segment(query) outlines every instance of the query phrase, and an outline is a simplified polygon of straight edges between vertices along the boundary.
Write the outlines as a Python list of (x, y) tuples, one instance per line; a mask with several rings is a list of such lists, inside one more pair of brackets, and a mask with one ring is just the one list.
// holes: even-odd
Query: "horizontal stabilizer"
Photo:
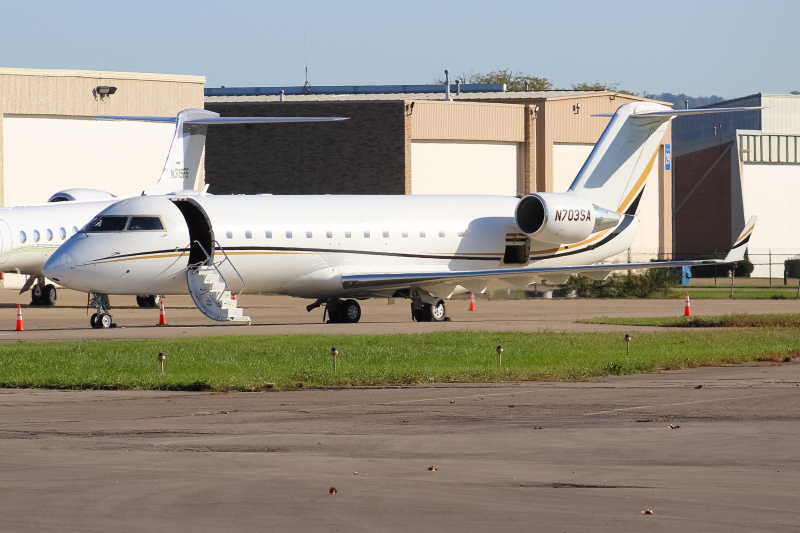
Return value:
[[(240, 124), (263, 123), (294, 123), (317, 122), (324, 122), (348, 120), (348, 117), (204, 117), (199, 118), (184, 120), (182, 124), (192, 124), (196, 125), (207, 124)], [(125, 116), (95, 116), (94, 119), (111, 120), (140, 121), (166, 123), (177, 123), (178, 117), (147, 117)]]
[[(633, 118), (640, 118), (656, 116), (674, 116), (693, 115), (729, 112), (752, 111), (767, 108), (764, 106), (759, 107), (746, 107), (724, 108), (715, 108), (675, 109), (634, 113), (629, 116)], [(603, 113), (601, 114), (593, 114), (592, 117), (613, 117), (615, 113)]]

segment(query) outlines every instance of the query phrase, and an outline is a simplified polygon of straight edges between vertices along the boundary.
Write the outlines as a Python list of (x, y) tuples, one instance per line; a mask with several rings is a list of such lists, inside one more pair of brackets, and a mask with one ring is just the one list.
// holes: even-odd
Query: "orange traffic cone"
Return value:
[(163, 325), (167, 325), (166, 322), (165, 312), (164, 305), (164, 299), (162, 296), (160, 304), (160, 312), (159, 321), (157, 325), (161, 326)]
[(18, 310), (16, 322), (16, 331), (23, 331), (23, 321), (22, 316), (21, 307), (18, 303)]
[(471, 292), (470, 295), (471, 294), (470, 300), (469, 311), (476, 311), (475, 302), (475, 297), (474, 293)]
[(684, 316), (691, 316), (691, 306), (690, 302), (689, 295), (690, 294), (686, 293), (685, 307)]

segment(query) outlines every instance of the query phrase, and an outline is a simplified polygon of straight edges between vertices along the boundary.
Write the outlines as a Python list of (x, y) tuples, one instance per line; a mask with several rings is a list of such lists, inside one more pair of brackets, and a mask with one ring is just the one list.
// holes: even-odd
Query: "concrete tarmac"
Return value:
[(2, 427), (0, 431), (0, 530), (43, 532), (167, 531), (176, 532), (235, 531), (609, 531), (674, 531), (678, 532), (797, 531), (800, 521), (797, 491), (800, 475), (800, 362), (700, 369), (608, 378), (590, 383), (511, 383), (253, 393), (176, 393), (152, 391), (97, 391), (1, 390)]
[[(791, 363), (696, 369), (648, 375), (611, 377), (589, 383), (510, 383), (252, 393), (182, 393), (151, 391), (90, 391), (0, 390), (0, 531), (66, 531), (376, 531), (796, 531), (800, 525), (796, 488), (800, 482), (800, 360)], [(17, 304), (29, 301), (14, 291), (0, 291), (0, 312), (8, 315), (0, 334), (1, 342), (96, 338), (132, 338), (317, 332), (406, 333), (444, 330), (603, 331), (621, 328), (575, 324), (573, 320), (594, 316), (681, 315), (683, 300), (653, 301), (478, 301), (478, 311), (467, 312), (468, 301), (448, 302), (452, 323), (411, 323), (408, 302), (366, 301), (359, 325), (321, 324), (322, 310), (306, 313), (302, 299), (247, 295), (241, 302), (255, 321), (253, 327), (217, 325), (199, 314), (187, 296), (167, 298), (168, 327), (155, 327), (159, 310), (135, 308), (132, 297), (113, 297), (117, 329), (91, 330), (83, 294), (60, 290), (58, 307), (24, 307), (25, 332), (13, 332)], [(745, 312), (800, 312), (797, 301), (700, 301), (693, 302), (694, 314)]]
[[(89, 325), (89, 317), (95, 310), (87, 310), (87, 294), (59, 289), (57, 305), (53, 307), (30, 306), (29, 294), (19, 295), (14, 290), (0, 290), (0, 342), (94, 339), (166, 338), (192, 336), (251, 335), (319, 333), (385, 334), (459, 330), (504, 331), (623, 331), (631, 328), (620, 326), (577, 324), (576, 320), (598, 316), (683, 316), (685, 300), (477, 300), (477, 311), (468, 312), (469, 302), (465, 300), (451, 300), (446, 303), (452, 321), (439, 323), (418, 323), (411, 320), (410, 305), (407, 300), (397, 300), (390, 306), (385, 299), (362, 301), (362, 320), (356, 324), (324, 324), (322, 307), (307, 313), (305, 308), (311, 301), (282, 296), (242, 295), (240, 305), (253, 321), (250, 325), (213, 322), (199, 312), (189, 296), (170, 296), (165, 299), (167, 327), (158, 327), (159, 309), (138, 309), (133, 296), (111, 296), (112, 314), (118, 327), (105, 330), (94, 330)], [(800, 312), (800, 300), (697, 300), (691, 303), (694, 315), (742, 313), (779, 313)], [(15, 332), (17, 304), (22, 304), (24, 331)]]

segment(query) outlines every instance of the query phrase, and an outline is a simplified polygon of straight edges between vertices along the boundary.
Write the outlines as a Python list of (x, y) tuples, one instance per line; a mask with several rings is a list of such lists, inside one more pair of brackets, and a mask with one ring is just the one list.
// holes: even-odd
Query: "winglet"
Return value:
[(725, 263), (737, 262), (743, 260), (747, 249), (747, 245), (750, 239), (750, 237), (756, 223), (757, 218), (754, 214), (748, 221), (743, 230), (735, 242), (724, 260)]

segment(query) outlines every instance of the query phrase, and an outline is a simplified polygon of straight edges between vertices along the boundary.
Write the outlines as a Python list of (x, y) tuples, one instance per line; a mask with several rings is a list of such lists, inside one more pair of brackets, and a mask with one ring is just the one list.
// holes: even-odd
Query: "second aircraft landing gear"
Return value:
[(38, 277), (36, 283), (31, 288), (31, 299), (32, 297), (31, 305), (36, 305), (51, 306), (55, 305), (57, 298), (57, 292), (55, 286), (52, 284), (45, 284), (45, 281), (43, 277)]
[(97, 312), (91, 316), (90, 321), (91, 328), (102, 329), (111, 328), (116, 326), (110, 313), (110, 303), (107, 294), (97, 293), (92, 293), (90, 305), (96, 308)]

